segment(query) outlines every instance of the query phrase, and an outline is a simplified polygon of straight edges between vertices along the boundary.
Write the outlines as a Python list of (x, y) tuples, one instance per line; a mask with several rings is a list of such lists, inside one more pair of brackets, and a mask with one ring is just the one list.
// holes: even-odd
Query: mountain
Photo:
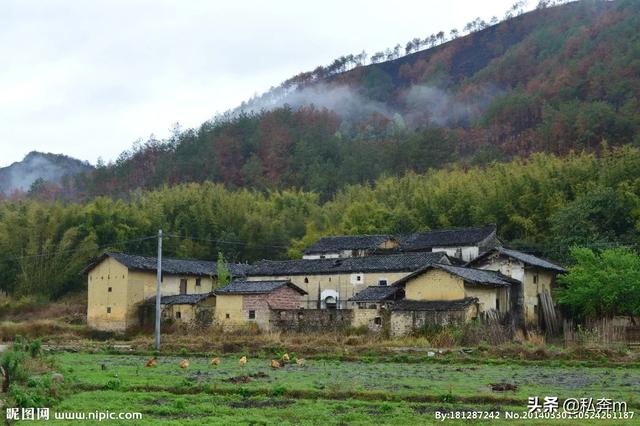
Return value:
[(82, 194), (124, 196), (132, 189), (210, 180), (235, 188), (279, 189), (292, 187), (315, 191), (327, 198), (347, 184), (372, 182), (381, 175), (402, 175), (408, 172), (422, 173), (431, 168), (485, 164), (543, 152), (565, 155), (573, 151), (599, 152), (604, 145), (638, 144), (640, 135), (640, 2), (629, 0), (605, 1), (585, 0), (548, 8), (543, 1), (538, 9), (490, 25), (480, 19), (467, 24), (465, 36), (442, 31), (423, 40), (416, 38), (405, 45), (406, 55), (401, 56), (401, 46), (371, 55), (373, 62), (367, 65), (364, 54), (342, 56), (327, 66), (299, 74), (281, 85), (196, 129), (178, 132), (167, 141), (151, 140), (120, 156), (119, 160), (77, 178), (76, 185)]
[(33, 151), (25, 156), (23, 160), (19, 162), (15, 162), (9, 166), (0, 169), (0, 194), (8, 195), (18, 191), (28, 191), (36, 181), (44, 186), (48, 183), (61, 184), (65, 176), (70, 176), (91, 171), (94, 168), (87, 163), (64, 155), (62, 155)]

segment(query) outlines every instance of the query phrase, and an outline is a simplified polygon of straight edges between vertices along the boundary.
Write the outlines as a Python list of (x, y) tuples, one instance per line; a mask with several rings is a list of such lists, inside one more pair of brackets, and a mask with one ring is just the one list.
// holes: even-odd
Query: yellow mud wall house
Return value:
[(303, 302), (303, 307), (307, 309), (343, 309), (352, 307), (352, 303), (347, 300), (368, 286), (387, 286), (417, 270), (435, 262), (448, 262), (447, 254), (440, 252), (423, 252), (419, 253), (403, 253), (387, 255), (374, 255), (362, 257), (327, 259), (304, 259), (284, 261), (272, 261), (266, 260), (258, 262), (247, 269), (247, 279), (251, 281), (288, 280), (306, 292)]
[[(477, 318), (480, 313), (492, 311), (508, 312), (510, 308), (509, 302), (509, 289), (516, 281), (497, 272), (450, 265), (433, 263), (395, 282), (389, 291), (383, 292), (371, 287), (359, 293), (351, 299), (362, 309), (363, 305), (370, 312), (373, 303), (383, 308), (377, 313), (381, 316), (384, 311), (388, 312), (390, 332), (394, 335), (404, 335), (429, 324), (442, 325), (467, 322)], [(373, 328), (370, 321), (373, 312), (363, 313), (353, 316), (361, 323), (367, 322), (368, 328)]]
[(482, 269), (497, 271), (518, 281), (519, 285), (513, 287), (512, 295), (515, 314), (525, 325), (538, 326), (541, 320), (540, 309), (540, 298), (544, 293), (551, 299), (551, 293), (556, 281), (557, 275), (567, 272), (564, 268), (549, 261), (530, 254), (502, 247), (495, 247), (468, 264), (471, 266)]
[[(156, 258), (119, 253), (105, 253), (84, 269), (87, 276), (88, 290), (87, 323), (91, 328), (107, 331), (123, 331), (131, 327), (140, 325), (145, 316), (141, 307), (151, 300), (155, 300), (156, 292)], [(217, 263), (212, 261), (184, 260), (164, 258), (162, 264), (163, 275), (161, 289), (161, 296), (204, 294), (211, 294), (217, 283)], [(192, 318), (196, 312), (191, 303), (184, 303), (184, 308), (178, 308), (168, 303), (163, 305), (163, 310), (169, 310), (165, 315), (171, 315), (175, 319), (182, 321)], [(233, 274), (241, 274), (244, 265), (229, 265)], [(197, 301), (212, 304), (206, 297)], [(176, 312), (180, 312), (180, 318), (176, 318)], [(182, 318), (183, 309), (186, 317)]]
[(306, 295), (305, 291), (288, 280), (251, 281), (243, 280), (235, 280), (228, 285), (216, 290), (217, 307), (215, 313), (215, 323), (227, 328), (233, 328), (255, 324), (261, 329), (266, 330), (270, 329), (271, 309), (279, 310), (298, 309), (302, 307), (302, 296)]

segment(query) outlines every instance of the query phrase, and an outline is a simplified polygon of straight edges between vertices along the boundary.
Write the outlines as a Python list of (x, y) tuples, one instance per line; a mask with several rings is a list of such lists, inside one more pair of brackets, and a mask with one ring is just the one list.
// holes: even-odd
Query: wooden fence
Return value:
[(578, 344), (627, 344), (635, 346), (640, 344), (640, 326), (635, 325), (626, 319), (627, 318), (604, 318), (577, 323), (572, 320), (566, 319), (563, 322), (564, 341), (565, 345)]

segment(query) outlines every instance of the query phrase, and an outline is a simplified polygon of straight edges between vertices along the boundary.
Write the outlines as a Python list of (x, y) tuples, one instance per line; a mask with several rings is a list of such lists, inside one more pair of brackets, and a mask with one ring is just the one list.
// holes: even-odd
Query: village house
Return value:
[(455, 323), (463, 323), (477, 318), (479, 314), (495, 311), (505, 313), (511, 309), (510, 301), (510, 288), (516, 281), (498, 272), (451, 265), (435, 263), (420, 269), (395, 282), (387, 291), (378, 291), (372, 288), (368, 288), (350, 299), (358, 305), (358, 310), (354, 317), (360, 326), (366, 323), (372, 329), (381, 322), (382, 311), (389, 311), (390, 331), (395, 335), (403, 335), (428, 324), (445, 325)]
[(252, 281), (281, 280), (289, 280), (307, 293), (302, 306), (307, 309), (345, 309), (351, 305), (348, 299), (369, 285), (386, 286), (419, 269), (436, 262), (449, 263), (445, 252), (423, 252), (421, 253), (405, 253), (359, 257), (324, 259), (305, 259), (282, 261), (263, 260), (251, 266), (247, 271), (247, 280)]
[[(88, 291), (87, 323), (91, 328), (108, 331), (123, 331), (131, 327), (140, 325), (145, 317), (144, 302), (156, 297), (156, 275), (157, 261), (155, 257), (106, 252), (85, 268), (83, 272), (87, 275)], [(213, 261), (185, 260), (163, 258), (162, 265), (163, 278), (161, 288), (161, 296), (188, 295), (209, 295), (217, 285), (217, 263)], [(195, 315), (194, 310), (185, 308), (189, 303), (174, 304), (174, 299), (166, 299), (163, 308), (170, 307), (165, 315), (171, 314), (174, 319), (182, 321)], [(247, 265), (237, 264), (229, 264), (231, 275), (242, 276)]]
[[(519, 284), (512, 288), (513, 296), (514, 313), (521, 325), (534, 326), (543, 326), (543, 317), (542, 306), (552, 307), (551, 292), (555, 284), (557, 275), (567, 272), (564, 268), (547, 260), (522, 252), (502, 247), (495, 247), (467, 264), (475, 268), (497, 271), (516, 280)], [(547, 316), (556, 314), (553, 312), (547, 312)]]
[(215, 323), (227, 328), (256, 324), (260, 329), (267, 330), (271, 329), (271, 311), (277, 309), (288, 310), (299, 309), (302, 305), (302, 296), (307, 295), (305, 291), (288, 280), (254, 281), (236, 280), (225, 286), (216, 290), (217, 306), (215, 313)]
[(320, 259), (358, 257), (368, 256), (381, 251), (390, 250), (399, 248), (399, 243), (394, 237), (387, 235), (356, 235), (352, 236), (345, 236), (325, 237), (320, 239), (313, 245), (303, 252), (303, 259)]
[[(209, 293), (195, 294), (182, 294), (165, 296), (161, 296), (161, 317), (163, 320), (172, 321), (185, 324), (199, 324), (204, 326), (212, 323), (214, 317), (216, 304), (216, 299), (214, 291)], [(146, 300), (144, 304), (146, 311), (140, 314), (152, 324), (155, 310), (155, 296)]]
[(323, 237), (305, 251), (303, 255), (303, 259), (321, 259), (359, 257), (395, 252), (445, 252), (450, 257), (466, 262), (476, 258), (482, 253), (500, 244), (496, 234), (496, 226), (492, 224), (481, 227), (460, 228), (436, 230), (399, 236), (381, 235), (364, 235)]

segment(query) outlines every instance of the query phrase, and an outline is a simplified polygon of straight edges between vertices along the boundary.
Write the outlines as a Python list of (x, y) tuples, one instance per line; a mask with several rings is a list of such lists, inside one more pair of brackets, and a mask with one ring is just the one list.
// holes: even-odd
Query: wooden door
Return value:
[(181, 279), (180, 282), (180, 294), (187, 294), (187, 279)]

